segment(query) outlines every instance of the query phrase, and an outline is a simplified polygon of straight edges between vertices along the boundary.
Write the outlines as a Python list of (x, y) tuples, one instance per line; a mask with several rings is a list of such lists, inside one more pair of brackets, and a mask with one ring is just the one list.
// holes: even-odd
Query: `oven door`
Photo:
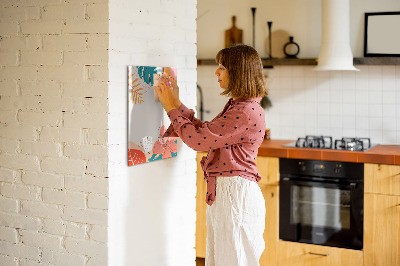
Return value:
[(316, 180), (310, 177), (293, 178), (281, 177), (280, 186), (280, 227), (279, 231), (280, 239), (290, 241), (362, 250), (363, 245), (363, 182), (354, 183), (322, 180)]

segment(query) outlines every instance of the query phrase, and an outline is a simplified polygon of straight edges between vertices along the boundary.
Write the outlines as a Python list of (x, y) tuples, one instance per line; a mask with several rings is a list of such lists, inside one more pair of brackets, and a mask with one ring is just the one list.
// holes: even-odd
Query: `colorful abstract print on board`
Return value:
[(166, 137), (162, 137), (164, 133), (170, 124), (167, 115), (158, 99), (154, 86), (156, 86), (162, 74), (168, 74), (176, 83), (177, 79), (177, 72), (176, 68), (168, 67), (130, 66), (128, 68), (128, 162), (128, 166), (169, 158), (177, 156), (177, 138)]

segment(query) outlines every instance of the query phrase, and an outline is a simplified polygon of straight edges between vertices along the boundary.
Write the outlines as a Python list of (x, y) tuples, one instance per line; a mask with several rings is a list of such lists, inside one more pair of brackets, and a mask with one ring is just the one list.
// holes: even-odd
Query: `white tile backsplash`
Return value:
[[(273, 107), (265, 112), (267, 125), (271, 130), (271, 137), (275, 139), (295, 139), (306, 134), (317, 134), (330, 135), (335, 138), (348, 137), (370, 137), (372, 142), (376, 144), (400, 144), (400, 66), (381, 66), (357, 65), (358, 71), (314, 71), (312, 66), (276, 66), (272, 69), (265, 70), (268, 77), (269, 94)], [(212, 118), (220, 111), (228, 99), (214, 92), (220, 90), (214, 78), (215, 66), (198, 66), (198, 82), (204, 90), (213, 91), (209, 96), (205, 95), (205, 109), (217, 110), (208, 115)]]

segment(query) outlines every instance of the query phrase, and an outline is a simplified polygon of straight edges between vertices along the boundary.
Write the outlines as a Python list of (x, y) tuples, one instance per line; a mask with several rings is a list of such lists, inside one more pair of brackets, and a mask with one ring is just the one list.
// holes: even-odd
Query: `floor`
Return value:
[(205, 259), (203, 258), (196, 258), (196, 266), (205, 266)]

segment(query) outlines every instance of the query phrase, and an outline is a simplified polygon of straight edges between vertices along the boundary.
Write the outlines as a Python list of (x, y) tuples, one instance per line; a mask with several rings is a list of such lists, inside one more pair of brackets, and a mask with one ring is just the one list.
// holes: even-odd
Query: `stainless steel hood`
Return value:
[(350, 45), (350, 5), (349, 0), (322, 0), (322, 32), (321, 37), (322, 40), (321, 47), (318, 58), (318, 65), (313, 69), (318, 71), (345, 70), (358, 71), (358, 69), (353, 66), (353, 57)]

